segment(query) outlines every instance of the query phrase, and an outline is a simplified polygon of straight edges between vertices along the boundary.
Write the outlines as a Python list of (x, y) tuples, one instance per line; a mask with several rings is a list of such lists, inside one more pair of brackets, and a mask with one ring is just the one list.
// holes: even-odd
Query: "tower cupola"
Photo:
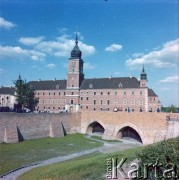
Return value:
[(76, 34), (76, 37), (75, 46), (71, 52), (71, 58), (81, 58), (82, 54), (78, 46), (78, 37)]
[(142, 70), (142, 71), (140, 75), (140, 80), (147, 80), (147, 75), (144, 68), (144, 64)]

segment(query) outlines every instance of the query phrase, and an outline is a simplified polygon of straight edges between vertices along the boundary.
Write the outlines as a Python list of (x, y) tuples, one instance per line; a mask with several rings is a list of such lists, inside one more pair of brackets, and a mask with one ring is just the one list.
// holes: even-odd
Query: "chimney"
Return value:
[(42, 80), (39, 78), (38, 82), (40, 82)]
[(54, 81), (56, 81), (56, 78), (54, 78)]

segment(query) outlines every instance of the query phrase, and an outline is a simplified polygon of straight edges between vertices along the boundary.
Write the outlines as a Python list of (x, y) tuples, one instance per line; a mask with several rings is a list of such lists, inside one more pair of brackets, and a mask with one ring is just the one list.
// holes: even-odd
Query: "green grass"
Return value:
[(32, 180), (30, 179), (37, 180), (43, 179), (58, 180), (81, 180), (85, 179), (92, 180), (104, 179), (104, 175), (106, 174), (106, 165), (107, 159), (113, 157), (118, 157), (120, 161), (122, 157), (123, 158), (128, 158), (128, 162), (129, 162), (136, 158), (135, 154), (137, 153), (135, 152), (141, 149), (141, 147), (139, 148), (131, 149), (123, 151), (113, 153), (109, 154), (95, 153), (77, 158), (72, 160), (67, 161), (46, 166), (38, 168), (33, 169), (19, 177), (20, 180)]
[(122, 142), (118, 140), (105, 140), (101, 138), (103, 137), (99, 136), (93, 136), (95, 135), (91, 136), (91, 138), (98, 140), (100, 140), (106, 142), (112, 142), (116, 143), (117, 142)]
[(101, 146), (104, 144), (99, 142), (98, 142), (85, 138), (84, 138), (82, 134), (75, 134), (71, 135), (68, 135), (64, 137), (60, 138), (49, 138), (51, 137), (37, 139), (29, 140), (14, 144), (0, 144), (0, 174), (2, 174), (20, 166), (40, 161), (48, 159), (53, 157), (66, 155), (85, 150), (90, 149)]

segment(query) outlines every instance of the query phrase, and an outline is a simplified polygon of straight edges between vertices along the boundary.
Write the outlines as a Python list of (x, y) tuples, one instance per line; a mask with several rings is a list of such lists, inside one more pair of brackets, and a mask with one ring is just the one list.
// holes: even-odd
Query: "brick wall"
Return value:
[(32, 114), (4, 113), (0, 113), (0, 142), (14, 143), (20, 140), (24, 139), (28, 139), (44, 137), (60, 137), (64, 136), (64, 129), (68, 133), (73, 133), (77, 132), (84, 133), (88, 133), (90, 124), (96, 121), (102, 125), (105, 130), (103, 135), (103, 139), (119, 139), (120, 137), (121, 129), (128, 126), (134, 129), (138, 133), (142, 140), (143, 144), (149, 144), (160, 141), (166, 139), (179, 136), (179, 114), (173, 114), (169, 121), (166, 117), (170, 114), (164, 113), (134, 112), (129, 113), (125, 112), (116, 112), (88, 111), (84, 111), (80, 113), (57, 113), (36, 113)]
[(5, 113), (0, 113), (0, 142), (14, 143), (20, 141), (18, 140), (26, 139), (30, 139), (44, 137), (50, 136), (51, 137), (60, 137), (64, 136), (64, 130), (68, 133), (80, 132), (80, 119), (81, 114), (80, 113), (68, 114), (43, 113), (31, 114)]

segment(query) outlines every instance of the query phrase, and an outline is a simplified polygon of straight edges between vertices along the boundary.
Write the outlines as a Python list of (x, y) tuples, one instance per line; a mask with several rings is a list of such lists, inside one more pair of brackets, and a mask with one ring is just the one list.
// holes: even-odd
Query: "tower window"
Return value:
[(71, 95), (74, 95), (74, 92), (71, 92)]
[(96, 92), (94, 92), (94, 95), (96, 95)]
[(110, 92), (108, 92), (108, 95), (110, 95)]
[[(76, 62), (72, 62), (72, 68), (75, 68), (76, 66)], [(73, 70), (74, 72), (74, 69)]]
[(103, 95), (103, 92), (101, 92), (101, 95)]

